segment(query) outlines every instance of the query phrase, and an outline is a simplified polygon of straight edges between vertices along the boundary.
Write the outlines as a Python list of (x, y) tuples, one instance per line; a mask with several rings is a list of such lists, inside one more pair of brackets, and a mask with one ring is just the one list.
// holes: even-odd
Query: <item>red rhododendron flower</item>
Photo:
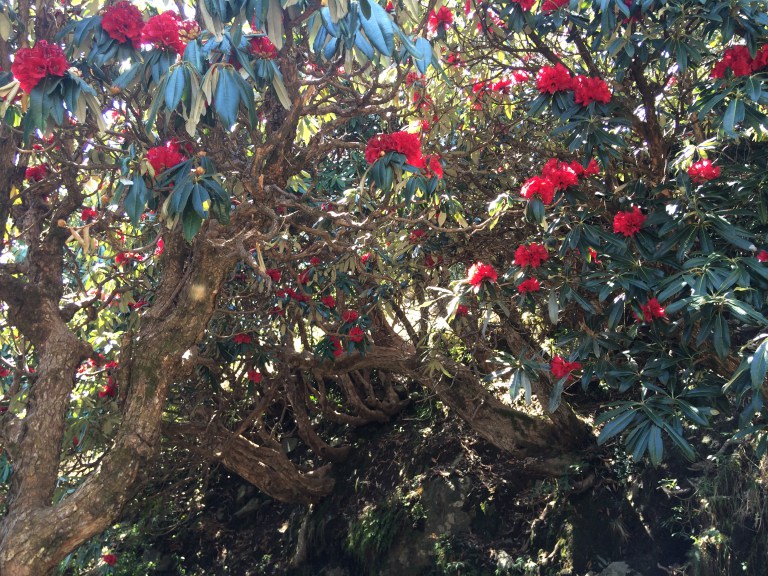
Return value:
[(529, 278), (517, 286), (517, 289), (520, 294), (525, 294), (531, 292), (535, 292), (539, 291), (541, 287), (540, 283), (537, 279), (533, 278)]
[(615, 215), (613, 223), (613, 229), (614, 233), (620, 233), (628, 237), (632, 236), (638, 232), (642, 227), (647, 217), (642, 213), (638, 207), (633, 207), (632, 211), (628, 212), (620, 212)]
[(581, 369), (582, 365), (578, 361), (569, 362), (559, 355), (554, 357), (550, 364), (550, 370), (555, 379), (559, 380), (565, 377), (569, 378), (572, 371)]
[(479, 262), (477, 262), (470, 267), (467, 274), (468, 282), (470, 285), (476, 288), (480, 286), (485, 279), (491, 282), (496, 282), (498, 278), (498, 274), (492, 265)]
[(575, 102), (585, 107), (594, 102), (598, 102), (606, 104), (610, 102), (611, 96), (608, 86), (605, 81), (598, 77), (577, 76), (573, 81), (573, 85)]
[(458, 317), (468, 316), (469, 310), (468, 306), (461, 304), (460, 303), (457, 307), (455, 314)]
[(429, 254), (427, 254), (424, 258), (424, 265), (429, 268), (430, 268), (434, 267), (436, 263), (433, 257)]
[(536, 2), (536, 0), (512, 0), (515, 2), (525, 11), (530, 11), (533, 6)]
[(179, 144), (174, 141), (168, 141), (165, 145), (151, 148), (147, 152), (147, 159), (154, 170), (156, 175), (177, 165), (187, 159), (179, 150)]
[(263, 378), (262, 374), (258, 371), (254, 369), (252, 369), (247, 371), (247, 379), (252, 382), (256, 384), (261, 383), (261, 382)]
[(32, 48), (23, 48), (18, 50), (15, 55), (11, 70), (15, 78), (19, 81), (21, 89), (29, 94), (45, 76), (64, 76), (70, 65), (61, 48), (57, 45), (41, 40)]
[(298, 283), (304, 285), (308, 283), (309, 281), (309, 273), (308, 271), (304, 271), (299, 274), (298, 279)]
[(645, 322), (651, 322), (657, 318), (666, 318), (665, 309), (660, 304), (656, 298), (651, 298), (645, 305), (641, 305), (641, 308)]
[(36, 182), (43, 180), (47, 174), (47, 164), (41, 164), (34, 166), (28, 167), (25, 172), (25, 179)]
[(106, 385), (99, 391), (98, 396), (99, 398), (114, 397), (116, 396), (117, 392), (116, 388), (110, 378), (110, 384)]
[(756, 259), (760, 262), (768, 262), (768, 251), (764, 250), (760, 250), (756, 256)]
[(321, 303), (328, 307), (329, 308), (335, 308), (336, 304), (336, 302), (335, 298), (331, 295), (328, 295), (321, 298)]
[(595, 159), (591, 159), (586, 169), (579, 161), (574, 161), (569, 164), (570, 168), (576, 173), (578, 177), (586, 178), (586, 177), (599, 174), (600, 169)]
[(81, 213), (81, 220), (87, 223), (91, 220), (98, 218), (99, 213), (95, 209), (89, 208), (84, 208)]
[(531, 265), (531, 268), (538, 268), (545, 262), (548, 260), (548, 251), (544, 245), (533, 243), (527, 246), (523, 245), (519, 246), (515, 253), (515, 257), (514, 261), (516, 265), (523, 266)]
[(251, 39), (249, 45), (249, 51), (258, 58), (271, 60), (276, 58), (278, 53), (276, 48), (269, 38), (266, 36), (259, 36)]
[(122, 265), (128, 262), (133, 261), (141, 262), (143, 259), (143, 255), (137, 252), (127, 251), (129, 252), (122, 252), (117, 254), (114, 259), (116, 265)]
[(0, 378), (4, 378), (8, 376), (10, 374), (10, 370), (2, 366), (0, 366)]
[(542, 176), (551, 182), (556, 190), (564, 190), (571, 186), (578, 185), (578, 177), (576, 172), (571, 165), (553, 158), (546, 163), (542, 170)]
[(768, 66), (768, 45), (764, 45), (758, 50), (756, 55), (752, 63), (752, 68), (755, 72), (759, 71)]
[(320, 264), (321, 263), (321, 259), (315, 256), (314, 256), (310, 258), (309, 263), (312, 266), (316, 266)]
[(410, 233), (409, 238), (410, 242), (413, 243), (417, 243), (421, 241), (421, 239), (425, 236), (426, 232), (422, 230), (417, 229)]
[(438, 179), (442, 179), (444, 174), (442, 165), (440, 161), (440, 157), (436, 155), (431, 155), (433, 156), (428, 156), (425, 160), (427, 176), (434, 176), (438, 178)]
[(367, 252), (361, 256), (361, 263), (365, 266), (372, 257), (372, 253), (371, 252)]
[(364, 333), (362, 329), (356, 326), (350, 329), (348, 333), (348, 337), (350, 341), (355, 342), (361, 342), (364, 337)]
[(196, 39), (201, 34), (201, 29), (198, 23), (194, 20), (185, 20), (179, 24), (178, 32), (180, 41), (185, 44), (186, 44)]
[(109, 553), (111, 554), (106, 554), (102, 556), (102, 560), (108, 565), (114, 567), (116, 564), (118, 559), (116, 555)]
[(722, 60), (716, 63), (711, 73), (711, 78), (723, 78), (729, 68), (735, 76), (741, 76), (750, 75), (753, 71), (754, 62), (749, 53), (747, 46), (740, 45), (731, 47), (724, 52)]
[(353, 310), (345, 310), (342, 315), (342, 319), (344, 323), (349, 323), (354, 321), (358, 319), (359, 315), (357, 311)]
[(573, 83), (573, 79), (570, 73), (564, 65), (557, 63), (554, 67), (550, 66), (543, 66), (539, 71), (536, 78), (536, 86), (541, 93), (548, 93), (553, 94), (559, 91), (564, 91), (572, 89)]
[(563, 7), (568, 5), (570, 0), (545, 0), (542, 4), (540, 10), (544, 13), (550, 13), (555, 11)]
[(233, 338), (233, 342), (236, 344), (252, 344), (252, 339), (251, 335), (244, 333), (238, 333)]
[(705, 182), (719, 177), (721, 173), (720, 167), (714, 166), (710, 160), (706, 159), (695, 162), (688, 170), (688, 174), (693, 182), (697, 184), (701, 184)]
[(102, 17), (101, 25), (110, 37), (120, 43), (130, 42), (138, 49), (141, 42), (141, 35), (144, 24), (143, 18), (139, 9), (127, 1), (121, 1), (116, 4), (107, 8)]
[(179, 34), (181, 22), (179, 15), (171, 11), (166, 11), (149, 19), (142, 30), (141, 41), (146, 44), (152, 44), (155, 48), (164, 49), (170, 49), (180, 54), (184, 53), (185, 44), (181, 39)]
[(417, 134), (401, 131), (389, 134), (379, 134), (370, 139), (366, 147), (365, 156), (369, 164), (373, 164), (381, 157), (390, 151), (402, 154), (406, 157), (406, 161), (409, 165), (419, 167), (424, 166), (424, 159), (422, 156), (421, 143)]
[(280, 281), (282, 276), (282, 272), (281, 271), (277, 269), (272, 268), (266, 270), (266, 274), (269, 276), (272, 281), (276, 283)]
[(341, 342), (339, 338), (335, 336), (331, 336), (330, 339), (334, 346), (333, 354), (336, 358), (344, 353), (344, 351)]
[(554, 184), (547, 178), (539, 176), (534, 176), (526, 181), (521, 188), (521, 196), (529, 200), (536, 196), (538, 196), (545, 205), (551, 204), (554, 198), (555, 190)]
[(159, 256), (163, 254), (164, 250), (164, 241), (162, 237), (157, 240), (156, 248), (154, 252), (154, 256)]
[(429, 14), (427, 26), (429, 31), (433, 33), (437, 32), (439, 29), (446, 30), (453, 22), (453, 13), (446, 7), (442, 5), (436, 13), (433, 9)]

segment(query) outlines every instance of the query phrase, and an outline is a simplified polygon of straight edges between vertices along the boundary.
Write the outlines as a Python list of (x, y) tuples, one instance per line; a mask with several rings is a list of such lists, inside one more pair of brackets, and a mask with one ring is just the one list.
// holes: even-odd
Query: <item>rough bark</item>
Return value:
[[(50, 500), (56, 481), (64, 418), (76, 368), (82, 358), (82, 348), (60, 318), (48, 335), (36, 343), (41, 359), (41, 373), (34, 387), (19, 449), (19, 464), (9, 500), (9, 512), (0, 525), (0, 574), (19, 576), (38, 576), (49, 573), (71, 550), (105, 529), (115, 520), (141, 480), (141, 470), (156, 452), (159, 443), (162, 414), (169, 385), (189, 369), (182, 362), (183, 354), (199, 341), (214, 310), (217, 291), (236, 260), (235, 252), (223, 243), (216, 243), (201, 236), (189, 251), (181, 239), (171, 243), (168, 266), (154, 308), (146, 313), (144, 323), (131, 342), (132, 357), (121, 358), (120, 386), (128, 390), (121, 427), (113, 446), (103, 458), (97, 470), (73, 493), (55, 505)], [(42, 297), (43, 310), (54, 310), (57, 303)]]

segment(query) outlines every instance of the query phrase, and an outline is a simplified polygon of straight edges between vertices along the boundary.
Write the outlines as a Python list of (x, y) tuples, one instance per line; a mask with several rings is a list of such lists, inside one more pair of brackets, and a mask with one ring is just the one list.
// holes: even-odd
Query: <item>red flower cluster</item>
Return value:
[(615, 215), (613, 223), (613, 229), (614, 233), (620, 233), (628, 237), (634, 236), (642, 227), (647, 218), (640, 210), (638, 207), (633, 207), (631, 212), (620, 212)]
[(756, 259), (760, 262), (765, 263), (763, 262), (768, 262), (768, 251), (764, 250), (760, 250), (756, 256)]
[(573, 77), (564, 65), (558, 63), (554, 66), (544, 66), (539, 70), (536, 80), (537, 87), (540, 93), (554, 94), (561, 91), (573, 90), (576, 103), (586, 107), (593, 102), (609, 103), (611, 99), (611, 94), (605, 81), (598, 77), (589, 77), (581, 75)]
[(573, 83), (575, 102), (585, 107), (594, 102), (598, 102), (606, 104), (610, 102), (611, 98), (611, 94), (605, 81), (598, 77), (590, 77), (579, 75), (574, 78)]
[(469, 314), (469, 310), (468, 306), (461, 304), (459, 304), (456, 309), (455, 316), (460, 317), (465, 317)]
[(599, 168), (596, 161), (592, 159), (586, 169), (577, 161), (568, 163), (552, 158), (545, 165), (542, 170), (542, 175), (530, 178), (523, 184), (520, 195), (529, 200), (537, 195), (546, 206), (553, 201), (555, 192), (564, 190), (577, 184), (579, 178), (585, 178), (599, 173)]
[(358, 312), (354, 310), (345, 310), (342, 315), (342, 319), (344, 323), (348, 323), (353, 322), (359, 318)]
[(470, 285), (478, 289), (484, 280), (487, 280), (491, 282), (496, 282), (498, 279), (498, 274), (492, 265), (486, 264), (478, 261), (469, 268), (467, 278)]
[(92, 220), (98, 218), (99, 214), (97, 210), (90, 208), (84, 208), (81, 213), (81, 220), (87, 223)]
[(252, 344), (252, 339), (251, 335), (243, 333), (238, 333), (233, 338), (233, 342), (236, 344)]
[(570, 73), (566, 67), (558, 62), (554, 67), (550, 66), (543, 66), (539, 71), (536, 78), (536, 85), (539, 92), (554, 94), (559, 91), (566, 91), (572, 89), (573, 79)]
[(333, 344), (334, 348), (333, 353), (334, 357), (337, 357), (343, 354), (344, 352), (341, 342), (339, 338), (335, 336), (330, 336), (330, 339)]
[(542, 4), (540, 10), (543, 13), (550, 13), (555, 11), (569, 4), (570, 0), (545, 0)]
[(261, 383), (261, 382), (263, 378), (262, 374), (258, 371), (254, 369), (252, 369), (247, 371), (247, 379), (251, 382), (255, 383), (256, 384)]
[(518, 284), (517, 289), (520, 294), (525, 294), (531, 292), (538, 292), (541, 287), (540, 282), (534, 278), (530, 278)]
[[(114, 554), (109, 553), (111, 554), (106, 554), (102, 556), (102, 560), (108, 565), (112, 567), (114, 567), (117, 563), (118, 557)], [(77, 438), (73, 438), (74, 441)]]
[(417, 229), (413, 231), (412, 231), (409, 236), (409, 241), (414, 244), (420, 242), (422, 238), (427, 234), (424, 230)]
[(440, 157), (436, 155), (431, 155), (426, 158), (424, 162), (426, 170), (426, 174), (429, 178), (433, 176), (439, 178), (437, 179), (442, 179), (443, 175), (444, 175), (442, 163), (440, 161)]
[(269, 276), (272, 281), (276, 283), (280, 281), (282, 276), (282, 272), (281, 271), (277, 269), (272, 268), (266, 270), (266, 274)]
[(407, 74), (406, 79), (406, 87), (410, 87), (415, 84), (422, 87), (426, 84), (426, 77), (422, 74), (412, 71)]
[(446, 7), (442, 5), (436, 13), (433, 9), (430, 13), (428, 18), (427, 27), (430, 32), (435, 33), (439, 30), (446, 30), (453, 22), (453, 13)]
[(667, 318), (664, 307), (662, 307), (656, 298), (651, 298), (645, 305), (641, 305), (641, 309), (643, 314), (643, 318), (645, 322), (651, 322), (657, 318)]
[(276, 48), (269, 38), (266, 36), (259, 36), (251, 39), (249, 46), (249, 51), (258, 58), (271, 60), (276, 58), (278, 53)]
[(720, 167), (714, 166), (710, 160), (706, 159), (695, 162), (689, 169), (688, 174), (693, 182), (697, 184), (701, 184), (705, 182), (719, 177), (721, 173)]
[(417, 167), (423, 167), (425, 162), (422, 156), (421, 145), (418, 135), (402, 131), (389, 134), (379, 134), (370, 139), (365, 150), (365, 158), (370, 165), (374, 163), (388, 152), (395, 152), (405, 155), (407, 164)]
[(141, 38), (142, 43), (154, 45), (155, 48), (164, 49), (170, 49), (180, 54), (184, 53), (185, 44), (180, 37), (181, 19), (177, 13), (170, 11), (166, 11), (149, 19), (142, 31)]
[(582, 365), (578, 361), (569, 362), (559, 355), (554, 357), (550, 364), (550, 370), (553, 376), (558, 380), (567, 377), (570, 379), (570, 375), (572, 371), (581, 369)]
[(99, 398), (114, 397), (117, 395), (117, 388), (111, 376), (108, 379), (108, 384), (104, 386), (102, 390), (100, 390), (98, 394)]
[(175, 166), (187, 159), (180, 151), (178, 143), (172, 140), (161, 146), (151, 148), (147, 152), (147, 159), (154, 170), (156, 175)]
[(514, 261), (517, 266), (531, 266), (531, 268), (538, 268), (545, 262), (548, 260), (548, 250), (541, 244), (533, 243), (528, 246), (524, 245), (519, 246), (515, 253)]
[(193, 20), (185, 20), (179, 24), (179, 37), (180, 41), (186, 44), (196, 39), (201, 34), (201, 29), (198, 23)]
[(22, 48), (16, 52), (11, 70), (15, 78), (19, 81), (21, 89), (29, 94), (37, 85), (43, 79), (47, 76), (64, 76), (70, 65), (61, 48), (57, 45), (41, 40), (32, 48)]
[(141, 12), (138, 8), (127, 1), (123, 0), (114, 5), (107, 8), (102, 17), (101, 25), (105, 32), (113, 39), (120, 43), (131, 42), (134, 47), (138, 49), (141, 43), (142, 31), (144, 24)]
[(555, 190), (554, 184), (548, 179), (542, 176), (535, 176), (528, 179), (523, 185), (521, 189), (521, 196), (529, 200), (536, 196), (538, 196), (545, 205), (551, 204), (554, 198)]
[(336, 304), (336, 300), (335, 299), (332, 295), (328, 295), (321, 298), (321, 303), (329, 308), (335, 308)]
[(128, 262), (135, 261), (139, 262), (143, 261), (143, 255), (137, 252), (129, 252), (121, 252), (116, 255), (114, 259), (116, 265), (122, 265)]
[(564, 190), (570, 187), (578, 184), (578, 174), (570, 163), (562, 162), (555, 158), (551, 158), (544, 166), (542, 170), (542, 176), (551, 182), (556, 190)]
[(516, 3), (525, 11), (530, 11), (533, 6), (536, 2), (536, 0), (512, 0)]
[(25, 172), (25, 179), (36, 182), (43, 180), (47, 174), (47, 164), (41, 164), (33, 166), (27, 168)]
[(8, 376), (10, 374), (10, 370), (4, 367), (5, 366), (0, 366), (0, 378), (4, 378)]
[(349, 331), (347, 335), (350, 341), (355, 342), (361, 342), (364, 338), (364, 333), (362, 329), (354, 325)]
[(742, 45), (738, 45), (730, 48), (725, 51), (721, 60), (715, 64), (711, 72), (711, 77), (717, 79), (724, 78), (727, 70), (730, 69), (735, 76), (746, 76), (763, 69), (768, 65), (768, 45), (764, 46), (759, 50), (754, 58), (752, 58), (747, 47)]

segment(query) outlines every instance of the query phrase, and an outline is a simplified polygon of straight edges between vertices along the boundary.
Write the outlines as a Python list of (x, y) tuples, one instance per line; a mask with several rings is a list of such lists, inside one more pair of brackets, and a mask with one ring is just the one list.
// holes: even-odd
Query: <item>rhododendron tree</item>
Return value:
[(0, 527), (0, 574), (47, 575), (79, 545), (89, 570), (118, 561), (106, 536), (164, 456), (185, 478), (219, 465), (278, 501), (316, 503), (334, 490), (334, 464), (349, 456), (358, 427), (392, 421), (415, 399), (431, 397), (517, 463), (523, 476), (554, 477), (593, 466), (583, 458), (604, 446), (657, 466), (668, 453), (694, 460), (708, 455), (698, 439), (709, 428), (753, 443), (759, 455), (767, 448), (768, 200), (765, 187), (768, 30), (758, 3), (683, 2), (453, 2), (431, 3), (332, 0), (326, 3), (254, 0), (82, 3), (6, 0), (0, 3), (0, 425), (3, 506)]

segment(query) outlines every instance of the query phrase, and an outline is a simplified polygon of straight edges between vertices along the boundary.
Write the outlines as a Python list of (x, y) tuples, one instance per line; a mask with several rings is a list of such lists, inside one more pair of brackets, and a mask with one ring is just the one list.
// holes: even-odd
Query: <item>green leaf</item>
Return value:
[(182, 220), (184, 238), (190, 243), (202, 226), (203, 220), (194, 210), (185, 210)]
[(558, 303), (559, 294), (557, 290), (552, 290), (549, 297), (548, 304), (548, 313), (550, 322), (554, 325), (558, 324), (559, 306), (559, 301)]
[(133, 182), (127, 189), (124, 201), (124, 206), (126, 213), (134, 225), (139, 225), (148, 199), (148, 191), (144, 179), (140, 174), (134, 173), (132, 177)]
[(279, 0), (269, 0), (267, 16), (267, 34), (269, 38), (278, 50), (282, 49), (283, 45), (283, 36), (284, 32), (283, 25), (283, 12)]
[(598, 445), (601, 445), (618, 434), (622, 433), (635, 417), (636, 413), (632, 408), (626, 408), (625, 411), (615, 417), (608, 423), (604, 426), (597, 440)]
[(185, 68), (182, 66), (176, 66), (169, 74), (165, 87), (165, 103), (168, 110), (175, 110), (181, 100), (186, 84), (186, 78), (187, 74)]
[(360, 8), (360, 21), (364, 32), (370, 42), (378, 51), (386, 56), (391, 56), (393, 52), (394, 46), (393, 40), (395, 31), (395, 27), (388, 13), (378, 3), (374, 2), (370, 4), (371, 10), (371, 14), (367, 17)]
[(768, 368), (768, 338), (766, 338), (758, 347), (752, 357), (750, 364), (750, 375), (753, 388), (758, 389), (761, 387), (765, 379)]
[(429, 41), (424, 38), (420, 37), (415, 40), (415, 47), (416, 49), (413, 58), (418, 70), (423, 74), (426, 74), (430, 63), (432, 62), (433, 54), (432, 47)]
[(650, 428), (647, 448), (650, 460), (653, 466), (657, 466), (661, 463), (663, 456), (663, 443), (661, 434), (661, 430), (658, 426), (652, 425)]
[(235, 74), (234, 69), (227, 68), (223, 68), (220, 72), (214, 95), (214, 107), (217, 113), (227, 128), (231, 128), (237, 121), (238, 112), (240, 100), (240, 93), (236, 79), (232, 76)]

